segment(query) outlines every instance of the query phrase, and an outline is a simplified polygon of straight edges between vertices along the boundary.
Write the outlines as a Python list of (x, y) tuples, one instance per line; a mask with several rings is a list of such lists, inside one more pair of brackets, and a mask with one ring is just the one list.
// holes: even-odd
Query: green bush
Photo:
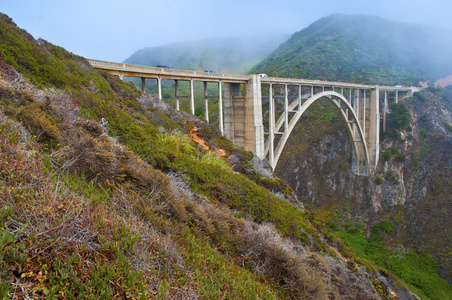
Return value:
[(402, 153), (398, 153), (398, 155), (397, 153), (395, 158), (397, 162), (398, 161), (400, 162), (405, 160), (406, 158), (406, 154)]
[(420, 133), (421, 139), (426, 139), (428, 136), (428, 131), (424, 129), (420, 130)]
[(383, 183), (383, 179), (379, 176), (376, 176), (375, 181), (376, 184), (382, 184)]
[(393, 223), (387, 220), (386, 220), (379, 222), (379, 223), (372, 227), (372, 234), (374, 235), (389, 234), (387, 235), (392, 234), (394, 226)]
[(392, 155), (390, 151), (383, 151), (380, 155), (380, 156), (383, 161), (387, 161), (391, 159)]

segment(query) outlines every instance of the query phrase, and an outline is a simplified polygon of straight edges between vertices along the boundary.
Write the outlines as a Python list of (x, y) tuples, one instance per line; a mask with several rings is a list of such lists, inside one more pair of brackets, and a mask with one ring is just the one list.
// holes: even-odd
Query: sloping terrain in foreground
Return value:
[[(321, 222), (303, 209), (284, 181), (273, 177), (252, 154), (234, 147), (212, 127), (187, 114), (176, 112), (108, 74), (95, 72), (85, 60), (43, 40), (36, 41), (4, 15), (0, 16), (0, 298), (69, 299), (374, 299), (412, 296), (396, 277), (361, 258)], [(210, 149), (221, 148), (227, 153), (222, 159), (199, 147), (186, 133), (195, 127), (199, 128), (196, 135), (206, 141)]]

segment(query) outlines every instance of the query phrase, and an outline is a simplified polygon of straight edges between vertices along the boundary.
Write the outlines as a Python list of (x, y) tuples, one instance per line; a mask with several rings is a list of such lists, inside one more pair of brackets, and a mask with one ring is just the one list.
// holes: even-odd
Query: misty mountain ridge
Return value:
[(329, 80), (347, 81), (374, 84), (395, 84), (418, 85), (419, 81), (433, 81), (450, 75), (452, 68), (452, 58), (450, 54), (452, 50), (452, 31), (423, 25), (401, 23), (372, 16), (335, 14), (323, 18), (315, 22), (306, 28), (297, 32), (264, 60), (251, 69), (249, 73), (266, 73), (271, 76)]
[(290, 35), (282, 34), (278, 35), (274, 34), (272, 35), (244, 37), (212, 38), (195, 41), (173, 43), (156, 47), (145, 48), (137, 51), (124, 61), (126, 63), (144, 65), (149, 66), (164, 65), (177, 69), (198, 70), (211, 70), (215, 72), (244, 74), (253, 66), (264, 58), (290, 37)]

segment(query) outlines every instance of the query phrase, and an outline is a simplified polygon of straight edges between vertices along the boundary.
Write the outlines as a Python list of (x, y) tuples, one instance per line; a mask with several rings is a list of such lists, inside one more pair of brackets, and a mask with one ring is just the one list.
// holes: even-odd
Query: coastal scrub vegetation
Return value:
[[(234, 146), (213, 127), (188, 114), (178, 113), (113, 76), (93, 70), (85, 59), (42, 40), (36, 41), (4, 15), (0, 15), (0, 262), (0, 298), (75, 299), (83, 298), (152, 299), (351, 299), (367, 299), (390, 298), (393, 284), (403, 287), (403, 283), (361, 257), (309, 212), (288, 203), (296, 202), (289, 187), (280, 180), (263, 176), (253, 166), (251, 153)], [(225, 150), (224, 157), (214, 157), (212, 153), (199, 147), (187, 133), (195, 128), (209, 142)]]

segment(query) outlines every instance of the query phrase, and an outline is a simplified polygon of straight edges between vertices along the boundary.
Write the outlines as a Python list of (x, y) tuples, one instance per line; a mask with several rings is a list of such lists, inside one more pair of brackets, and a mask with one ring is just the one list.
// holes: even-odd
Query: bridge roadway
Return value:
[[(157, 79), (162, 79), (186, 81), (192, 80), (206, 82), (245, 83), (250, 80), (250, 75), (245, 75), (218, 73), (212, 73), (196, 71), (161, 68), (121, 63), (103, 61), (99, 60), (89, 59), (88, 60), (92, 67), (98, 70), (106, 71), (123, 79), (124, 76)], [(266, 77), (261, 77), (261, 83), (270, 84), (308, 85), (313, 86), (318, 86), (359, 89), (369, 89), (376, 87), (373, 85), (369, 85), (328, 81), (313, 80), (292, 78)], [(409, 87), (379, 86), (380, 90), (389, 91), (411, 92), (415, 88)]]
[[(378, 86), (372, 85), (291, 78), (261, 77), (255, 74), (243, 75), (203, 72), (152, 67), (87, 59), (94, 69), (101, 70), (122, 78), (126, 76), (142, 78), (142, 91), (145, 92), (146, 78), (157, 79), (158, 98), (162, 101), (161, 80), (175, 80), (175, 89), (176, 109), (179, 110), (179, 98), (190, 97), (190, 112), (195, 113), (193, 81), (199, 81), (204, 82), (204, 99), (205, 119), (209, 122), (208, 109), (208, 99), (213, 97), (207, 95), (207, 82), (213, 82), (218, 84), (218, 91), (219, 123), (220, 131), (235, 144), (253, 152), (260, 158), (267, 158), (274, 169), (286, 142), (300, 117), (309, 106), (320, 98), (327, 99), (337, 106), (348, 125), (348, 129), (353, 140), (352, 169), (357, 175), (368, 175), (373, 172), (378, 162), (379, 156), (379, 143), (380, 117), (383, 122), (383, 131), (386, 126), (386, 116), (390, 99), (397, 103), (400, 98), (411, 95), (419, 89), (412, 87)], [(190, 81), (190, 96), (182, 96), (178, 94), (178, 81)], [(263, 106), (264, 102), (268, 104), (269, 117), (267, 129), (264, 133)], [(291, 96), (288, 90), (289, 86), (298, 86), (298, 97), (292, 101), (288, 101)], [(275, 107), (275, 98), (283, 98), (283, 112), (278, 111)], [(262, 90), (263, 85), (267, 87), (266, 94), (267, 101), (263, 101)], [(379, 116), (382, 109), (384, 116)]]

